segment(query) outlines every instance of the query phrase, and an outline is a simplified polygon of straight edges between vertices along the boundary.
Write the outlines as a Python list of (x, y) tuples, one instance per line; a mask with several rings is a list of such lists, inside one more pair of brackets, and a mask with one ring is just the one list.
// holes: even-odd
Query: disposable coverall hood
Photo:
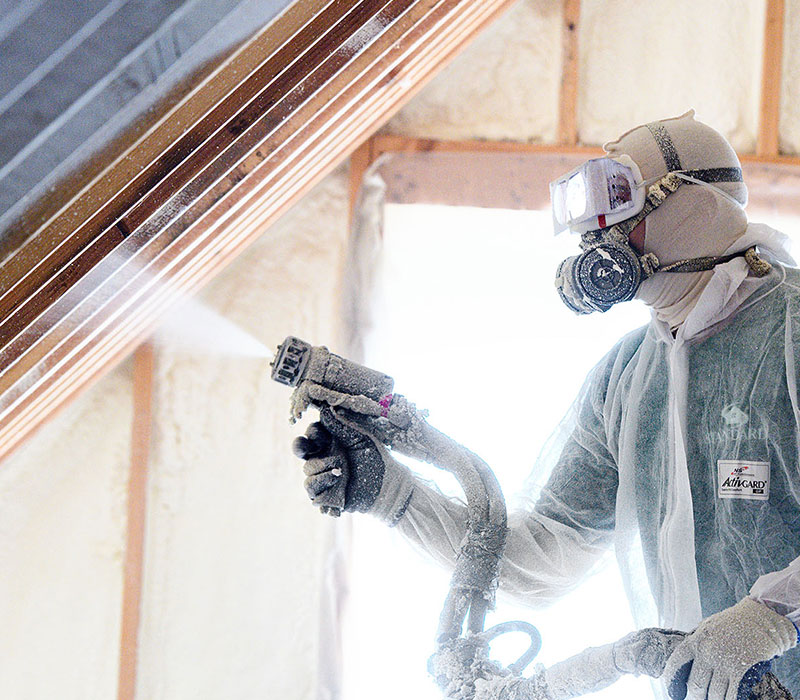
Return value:
[[(730, 172), (740, 171), (740, 163), (734, 150), (721, 134), (694, 118), (694, 111), (682, 115), (636, 127), (604, 147), (610, 156), (626, 155), (632, 158), (639, 168), (645, 181), (656, 180), (671, 171), (681, 170), (689, 172), (712, 169), (720, 175), (709, 185), (686, 184), (671, 195), (645, 219), (646, 232), (643, 250), (657, 256), (662, 265), (690, 258), (723, 255), (747, 228), (747, 218), (743, 208), (747, 201), (747, 190), (744, 182), (731, 179)], [(656, 316), (674, 329), (681, 324), (694, 306), (712, 275), (711, 271), (688, 273), (661, 273), (643, 281), (636, 296), (654, 309)]]

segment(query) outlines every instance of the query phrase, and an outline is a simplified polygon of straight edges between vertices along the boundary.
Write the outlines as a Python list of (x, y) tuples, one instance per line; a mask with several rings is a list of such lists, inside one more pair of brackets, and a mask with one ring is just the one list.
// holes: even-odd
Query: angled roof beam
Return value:
[(0, 459), (7, 454), (62, 404), (125, 356), (153, 328), (161, 311), (180, 295), (194, 292), (227, 264), (307, 190), (332, 169), (409, 98), (512, 0), (300, 0), (226, 61), (26, 241), (0, 268)]

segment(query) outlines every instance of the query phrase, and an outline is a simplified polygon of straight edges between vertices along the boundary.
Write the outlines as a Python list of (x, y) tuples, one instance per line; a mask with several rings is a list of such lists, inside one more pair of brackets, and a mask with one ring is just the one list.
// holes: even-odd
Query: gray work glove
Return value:
[(751, 598), (745, 598), (737, 604), (705, 619), (673, 652), (662, 675), (672, 699), (681, 700), (688, 694), (692, 700), (747, 700), (752, 689), (769, 669), (770, 661), (794, 647), (798, 641), (798, 630), (790, 620)]
[(346, 411), (340, 411), (336, 416), (330, 408), (325, 407), (320, 410), (320, 421), (310, 425), (305, 436), (296, 438), (293, 445), (294, 454), (306, 461), (303, 468), (307, 478), (304, 483), (306, 491), (313, 504), (319, 506), (323, 513), (338, 515), (342, 511), (372, 513), (394, 525), (405, 511), (413, 490), (413, 481), (408, 469), (394, 460), (384, 446), (377, 442), (359, 422), (361, 417)]

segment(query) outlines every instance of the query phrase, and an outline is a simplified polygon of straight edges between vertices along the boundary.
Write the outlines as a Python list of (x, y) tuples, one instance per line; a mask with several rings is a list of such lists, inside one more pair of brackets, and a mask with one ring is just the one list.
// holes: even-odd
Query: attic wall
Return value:
[(780, 147), (783, 152), (800, 154), (800, 0), (786, 0), (785, 4), (786, 18), (786, 27), (784, 37), (784, 48), (783, 77), (781, 98)]
[[(679, 0), (669, 3), (644, 3), (633, 0), (582, 0), (579, 28), (579, 81), (578, 112), (579, 142), (601, 146), (635, 125), (695, 109), (698, 117), (724, 133), (739, 151), (754, 152), (758, 125), (765, 5), (764, 0), (746, 0), (722, 5), (715, 0)], [(458, 139), (504, 139), (528, 142), (555, 142), (561, 72), (561, 4), (535, 0), (522, 0), (483, 33), (386, 126), (384, 131), (425, 138)], [(787, 0), (781, 131), (782, 146), (788, 154), (800, 152), (800, 0)]]
[[(288, 424), (289, 390), (268, 379), (268, 358), (204, 353), (204, 342), (184, 348), (157, 347), (140, 640), (137, 698), (150, 700), (279, 698), (310, 700), (316, 696), (322, 590), (329, 567), (332, 522), (311, 508), (302, 489), (302, 471), (289, 446), (305, 427)], [(1, 466), (0, 484), (0, 697), (21, 699), (106, 700), (117, 697), (122, 576), (132, 417), (132, 377), (128, 362), (81, 397)], [(342, 168), (323, 181), (201, 294), (201, 303), (274, 349), (288, 333), (335, 346), (339, 335), (338, 296), (348, 219), (347, 170)], [(211, 326), (204, 331), (207, 342), (220, 330)]]
[(132, 390), (130, 363), (125, 364), (75, 401), (2, 465), (0, 476), (0, 697), (26, 699), (53, 698), (97, 700), (116, 697), (121, 602), (127, 482), (129, 469)]
[[(318, 681), (320, 588), (329, 571), (328, 545), (338, 524), (320, 517), (307, 503), (289, 443), (303, 428), (287, 424), (288, 390), (269, 381), (264, 358), (204, 354), (198, 346), (191, 353), (165, 348), (158, 350), (143, 599), (138, 698), (152, 700), (275, 697), (310, 700)], [(103, 380), (60, 415), (0, 468), (0, 697), (97, 700), (115, 697), (117, 666), (125, 493), (130, 449), (131, 379), (127, 365)], [(579, 123), (582, 141), (600, 144), (636, 123), (697, 107), (699, 117), (725, 131), (740, 149), (753, 148), (757, 118), (763, 3), (755, 0), (727, 4), (723, 14), (714, 0), (662, 4), (615, 0), (584, 0), (581, 31)], [(402, 110), (384, 130), (420, 137), (554, 142), (557, 124), (561, 37), (559, 2), (521, 0)], [(341, 329), (337, 307), (347, 223), (347, 177), (341, 169), (320, 184), (202, 293), (200, 301), (272, 347), (290, 333), (336, 347)], [(800, 154), (799, 43), (787, 37), (800, 35), (800, 0), (789, 0), (781, 130), (783, 147)], [(753, 51), (720, 50), (728, 42)]]

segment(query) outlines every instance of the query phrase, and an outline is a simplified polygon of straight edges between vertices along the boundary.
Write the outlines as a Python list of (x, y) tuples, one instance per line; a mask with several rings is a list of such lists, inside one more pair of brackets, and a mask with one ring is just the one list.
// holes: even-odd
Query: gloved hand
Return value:
[(747, 700), (751, 690), (769, 669), (770, 661), (795, 646), (798, 640), (798, 630), (790, 620), (751, 598), (745, 598), (737, 604), (705, 619), (673, 652), (662, 675), (672, 699), (682, 700), (687, 694), (694, 700)]
[(413, 481), (409, 471), (393, 459), (386, 448), (375, 440), (358, 422), (358, 415), (343, 411), (341, 420), (327, 407), (320, 410), (320, 421), (310, 425), (305, 436), (296, 438), (293, 445), (294, 454), (307, 461), (303, 468), (307, 477), (304, 484), (308, 497), (325, 513), (337, 515), (342, 511), (372, 512), (393, 525), (401, 517), (410, 499), (413, 488)]

